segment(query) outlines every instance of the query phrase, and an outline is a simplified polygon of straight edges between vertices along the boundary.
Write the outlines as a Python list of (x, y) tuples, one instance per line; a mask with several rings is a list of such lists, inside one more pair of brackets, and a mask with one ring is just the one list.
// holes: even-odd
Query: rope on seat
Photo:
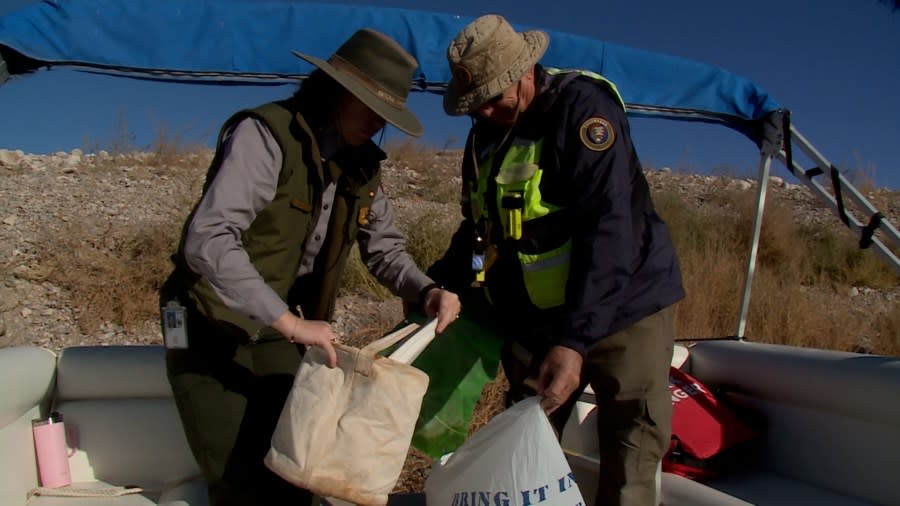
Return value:
[(66, 486), (54, 488), (44, 487), (37, 487), (28, 492), (27, 497), (29, 503), (34, 496), (76, 497), (117, 497), (132, 494), (140, 493), (144, 490), (138, 487), (112, 486), (94, 487), (75, 484)]

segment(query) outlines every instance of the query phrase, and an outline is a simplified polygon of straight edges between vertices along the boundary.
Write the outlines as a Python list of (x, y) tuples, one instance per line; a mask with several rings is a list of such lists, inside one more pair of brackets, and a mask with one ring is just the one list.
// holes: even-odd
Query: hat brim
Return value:
[(386, 121), (409, 135), (417, 137), (423, 135), (423, 127), (414, 114), (407, 108), (400, 109), (391, 105), (379, 98), (355, 77), (334, 67), (326, 61), (297, 51), (293, 51), (294, 55), (314, 65), (331, 77)]
[(478, 87), (460, 95), (454, 77), (449, 81), (443, 99), (443, 106), (446, 113), (452, 116), (457, 116), (469, 114), (477, 109), (485, 103), (519, 81), (529, 68), (538, 62), (544, 54), (549, 44), (549, 37), (544, 31), (533, 30), (522, 33), (526, 43), (522, 56), (516, 60), (516, 64), (498, 77)]

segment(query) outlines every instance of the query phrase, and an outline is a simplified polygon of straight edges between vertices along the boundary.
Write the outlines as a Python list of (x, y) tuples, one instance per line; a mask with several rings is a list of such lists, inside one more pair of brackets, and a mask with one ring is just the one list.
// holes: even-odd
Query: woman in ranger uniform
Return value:
[(375, 277), (405, 301), (419, 304), (428, 316), (438, 315), (438, 333), (460, 313), (458, 296), (440, 288), (414, 264), (394, 223), (394, 212), (380, 185), (379, 167), (386, 156), (370, 139), (388, 123), (413, 136), (421, 135), (422, 127), (405, 103), (417, 61), (388, 36), (366, 28), (353, 34), (327, 61), (295, 52), (318, 68), (289, 99), (238, 112), (224, 123), (200, 201), (186, 222), (173, 273), (161, 291), (165, 311), (180, 318), (163, 318), (168, 374), (187, 439), (208, 483), (211, 505), (309, 504), (311, 496), (269, 471), (263, 463), (273, 431), (306, 346), (320, 346), (327, 352), (332, 368), (337, 361), (332, 342), (337, 337), (330, 325), (341, 272), (353, 243), (357, 243), (366, 266)]
[(614, 85), (594, 72), (550, 69), (537, 64), (549, 43), (546, 33), (538, 31), (517, 32), (500, 16), (486, 15), (467, 25), (450, 44), (447, 55), (453, 77), (444, 96), (444, 110), (451, 115), (470, 115), (474, 122), (467, 143), (462, 166), (465, 220), (445, 257), (428, 272), (451, 289), (464, 294), (465, 305), (507, 337), (501, 360), (510, 382), (512, 401), (524, 394), (526, 378), (535, 377), (542, 404), (561, 431), (581, 390), (590, 383), (596, 395), (600, 463), (597, 505), (655, 505), (655, 470), (669, 444), (671, 404), (667, 381), (674, 340), (674, 304), (684, 296), (677, 259), (666, 226), (657, 214), (633, 144), (623, 102)]

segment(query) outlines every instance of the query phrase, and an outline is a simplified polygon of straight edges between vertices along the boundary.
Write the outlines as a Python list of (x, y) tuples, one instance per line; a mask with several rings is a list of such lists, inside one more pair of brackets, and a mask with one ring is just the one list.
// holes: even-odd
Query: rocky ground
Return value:
[[(49, 281), (48, 266), (41, 261), (47, 241), (76, 227), (85, 235), (101, 237), (118, 227), (143, 226), (180, 221), (185, 209), (171, 203), (189, 201), (200, 187), (186, 187), (183, 177), (175, 177), (175, 169), (149, 166), (160, 158), (149, 153), (114, 157), (105, 153), (85, 155), (78, 150), (47, 155), (32, 155), (0, 149), (0, 346), (34, 344), (54, 349), (83, 344), (160, 343), (159, 331), (154, 319), (129, 334), (111, 322), (102, 323), (98, 332), (86, 335), (79, 331), (69, 292)], [(434, 207), (434, 216), (455, 216), (455, 205), (443, 205), (427, 200), (428, 174), (454, 174), (459, 162), (459, 153), (444, 153), (424, 161), (387, 162), (383, 179), (402, 220), (410, 208)], [(712, 213), (723, 204), (723, 190), (755, 193), (756, 183), (751, 179), (679, 174), (664, 169), (647, 171), (648, 179), (655, 190), (675, 188), (687, 201)], [(335, 325), (339, 333), (350, 337), (372, 329), (372, 322), (383, 322), (401, 314), (399, 301), (375, 301), (358, 295), (340, 298)], [(840, 226), (836, 219), (807, 188), (772, 177), (769, 198), (791, 206), (798, 220), (819, 222), (826, 226)], [(900, 297), (900, 290), (875, 290), (862, 287), (851, 290), (846, 302), (871, 309), (874, 305), (884, 310)], [(870, 198), (880, 203), (880, 210), (896, 225), (900, 219), (900, 198), (896, 192), (877, 190), (870, 193)], [(208, 153), (181, 155), (176, 164), (204, 167)], [(449, 177), (451, 187), (458, 184), (458, 178)]]
[[(111, 322), (103, 322), (97, 332), (86, 335), (79, 330), (71, 293), (49, 280), (51, 267), (46, 261), (48, 243), (77, 227), (79, 235), (103, 240), (104, 235), (123, 228), (181, 222), (186, 212), (184, 206), (173, 206), (169, 203), (189, 201), (200, 188), (185, 188), (184, 178), (173, 177), (164, 170), (146, 166), (151, 154), (114, 157), (103, 152), (98, 155), (84, 155), (78, 150), (47, 155), (32, 155), (0, 149), (0, 347), (31, 344), (55, 350), (77, 345), (162, 343), (157, 321), (151, 319), (130, 332)], [(349, 294), (338, 301), (335, 328), (338, 334), (351, 339), (368, 334), (402, 318), (402, 307), (399, 300), (381, 301)], [(414, 179), (417, 174), (404, 167), (389, 165), (403, 191), (414, 196), (418, 190), (415, 183), (401, 182)], [(411, 206), (437, 205), (430, 202), (397, 202), (398, 213)], [(205, 167), (209, 153), (202, 153), (198, 167)], [(188, 159), (180, 162), (190, 166), (195, 161)], [(204, 171), (199, 171), (196, 179), (200, 182)]]

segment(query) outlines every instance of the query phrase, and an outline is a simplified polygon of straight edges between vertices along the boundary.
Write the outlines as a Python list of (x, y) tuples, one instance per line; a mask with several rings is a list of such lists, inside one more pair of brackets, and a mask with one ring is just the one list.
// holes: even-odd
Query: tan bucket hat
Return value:
[(356, 31), (327, 61), (296, 51), (292, 52), (297, 56), (313, 64), (334, 79), (386, 121), (412, 136), (422, 136), (423, 129), (418, 119), (407, 107), (406, 101), (418, 63), (413, 56), (406, 51), (393, 39), (382, 33), (367, 28)]
[(519, 81), (528, 69), (541, 59), (549, 43), (549, 36), (544, 32), (535, 30), (518, 33), (502, 16), (490, 14), (479, 17), (464, 28), (448, 46), (447, 57), (452, 75), (443, 102), (445, 113), (456, 116), (468, 114)]

